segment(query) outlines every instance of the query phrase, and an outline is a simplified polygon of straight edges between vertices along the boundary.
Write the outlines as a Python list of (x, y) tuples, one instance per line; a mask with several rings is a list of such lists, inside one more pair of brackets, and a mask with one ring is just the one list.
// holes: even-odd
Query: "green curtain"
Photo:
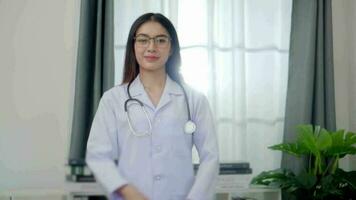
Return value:
[(72, 127), (69, 155), (69, 165), (84, 165), (86, 146), (87, 141), (92, 121), (94, 116), (100, 99), (104, 91), (110, 88), (114, 85), (114, 13), (113, 0), (81, 0), (81, 6), (79, 36), (77, 58), (77, 63), (75, 87), (74, 109)]
[[(287, 97), (285, 117), (284, 136), (284, 142), (288, 142), (296, 139), (296, 126), (299, 124), (308, 124), (319, 125), (329, 130), (335, 130), (336, 126), (335, 117), (335, 106), (333, 62), (332, 17), (331, 0), (294, 0), (292, 10), (291, 35), (290, 44), (289, 71)], [(282, 167), (291, 169), (298, 174), (307, 164), (308, 159), (302, 160), (298, 159), (287, 154), (282, 154)]]

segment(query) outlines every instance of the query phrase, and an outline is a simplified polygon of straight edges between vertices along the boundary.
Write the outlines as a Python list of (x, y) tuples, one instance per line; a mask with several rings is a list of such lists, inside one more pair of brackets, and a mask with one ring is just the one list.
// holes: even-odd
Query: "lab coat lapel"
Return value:
[(172, 95), (181, 95), (182, 93), (181, 89), (180, 89), (178, 84), (175, 82), (167, 75), (166, 78), (166, 82), (164, 90), (161, 97), (158, 105), (157, 106), (156, 111), (157, 111), (169, 103), (172, 99)]
[(140, 80), (139, 76), (137, 76), (133, 82), (130, 87), (130, 91), (132, 98), (136, 98), (137, 99), (147, 106), (153, 110), (155, 110), (155, 106), (152, 103), (144, 89), (143, 85)]
[(175, 82), (167, 75), (166, 77), (166, 81), (164, 89), (162, 95), (158, 104), (156, 108), (155, 107), (152, 103), (148, 95), (144, 89), (143, 85), (140, 80), (139, 76), (137, 76), (131, 85), (130, 90), (130, 91), (132, 98), (136, 98), (139, 100), (148, 107), (152, 109), (153, 111), (157, 111), (166, 105), (172, 100), (172, 96), (170, 95), (183, 95), (183, 92), (179, 85)]
[(168, 78), (167, 78), (165, 86), (162, 94), (158, 104), (156, 108), (156, 112), (157, 111), (161, 108), (167, 104), (171, 101), (171, 98), (168, 91), (166, 91), (170, 89), (169, 88)]

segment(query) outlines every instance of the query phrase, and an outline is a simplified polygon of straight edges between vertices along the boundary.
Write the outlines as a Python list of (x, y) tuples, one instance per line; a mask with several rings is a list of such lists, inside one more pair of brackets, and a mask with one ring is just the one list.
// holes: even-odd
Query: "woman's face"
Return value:
[(167, 31), (160, 23), (152, 21), (148, 21), (140, 26), (138, 30), (136, 31), (134, 47), (136, 59), (140, 67), (140, 71), (156, 71), (165, 70), (165, 65), (170, 55), (171, 50), (171, 46), (170, 37)]

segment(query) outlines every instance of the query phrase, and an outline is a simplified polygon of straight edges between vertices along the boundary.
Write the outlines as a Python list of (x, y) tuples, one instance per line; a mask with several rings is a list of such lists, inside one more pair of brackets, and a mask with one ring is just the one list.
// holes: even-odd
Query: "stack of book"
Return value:
[[(235, 163), (220, 163), (219, 174), (220, 175), (227, 175), (244, 174), (252, 174), (252, 170), (248, 162), (237, 162)], [(199, 164), (194, 164), (194, 169), (196, 173), (199, 167)]]
[[(89, 170), (87, 166), (83, 165), (70, 165), (69, 170), (66, 177), (67, 181), (74, 182), (95, 182), (95, 178), (91, 171)], [(236, 163), (220, 163), (219, 175), (248, 175), (252, 174), (252, 170), (248, 162), (238, 162)], [(199, 166), (199, 164), (194, 164), (194, 169), (195, 173), (197, 173)]]
[(72, 165), (70, 166), (69, 167), (69, 171), (68, 171), (66, 176), (66, 180), (70, 182), (95, 182), (95, 180), (94, 176), (88, 168), (87, 166), (81, 165)]
[(252, 178), (252, 169), (250, 168), (250, 164), (247, 162), (238, 162), (234, 163), (221, 163), (220, 166), (218, 181), (216, 190), (219, 191), (223, 193), (226, 192), (232, 192), (237, 190), (240, 189), (248, 188), (250, 184), (250, 182)]
[[(68, 170), (66, 174), (66, 180), (70, 182), (84, 182), (82, 183), (90, 182), (94, 182), (96, 181), (94, 176), (90, 169), (88, 167), (83, 159), (70, 159), (68, 163)], [(114, 161), (117, 166), (118, 161), (116, 160), (114, 160)]]
[(252, 170), (248, 162), (238, 162), (236, 163), (221, 163), (220, 166), (219, 174), (221, 175), (236, 174), (252, 174)]

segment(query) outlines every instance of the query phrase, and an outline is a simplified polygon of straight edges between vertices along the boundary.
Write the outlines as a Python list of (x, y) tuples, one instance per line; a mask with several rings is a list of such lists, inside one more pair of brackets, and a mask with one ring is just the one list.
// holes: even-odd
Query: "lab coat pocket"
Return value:
[[(187, 134), (182, 131), (178, 131), (172, 135), (171, 134), (171, 139), (170, 137), (172, 152), (174, 157), (178, 157), (185, 158), (189, 159), (191, 157), (192, 143), (192, 136), (191, 134)], [(178, 130), (183, 127), (183, 123), (179, 123), (171, 126), (175, 128), (175, 130)]]
[(181, 161), (190, 161), (191, 163), (192, 151), (191, 153), (191, 148), (187, 146), (187, 145), (182, 142), (182, 143), (177, 142), (176, 144), (172, 144), (172, 156), (181, 159)]

